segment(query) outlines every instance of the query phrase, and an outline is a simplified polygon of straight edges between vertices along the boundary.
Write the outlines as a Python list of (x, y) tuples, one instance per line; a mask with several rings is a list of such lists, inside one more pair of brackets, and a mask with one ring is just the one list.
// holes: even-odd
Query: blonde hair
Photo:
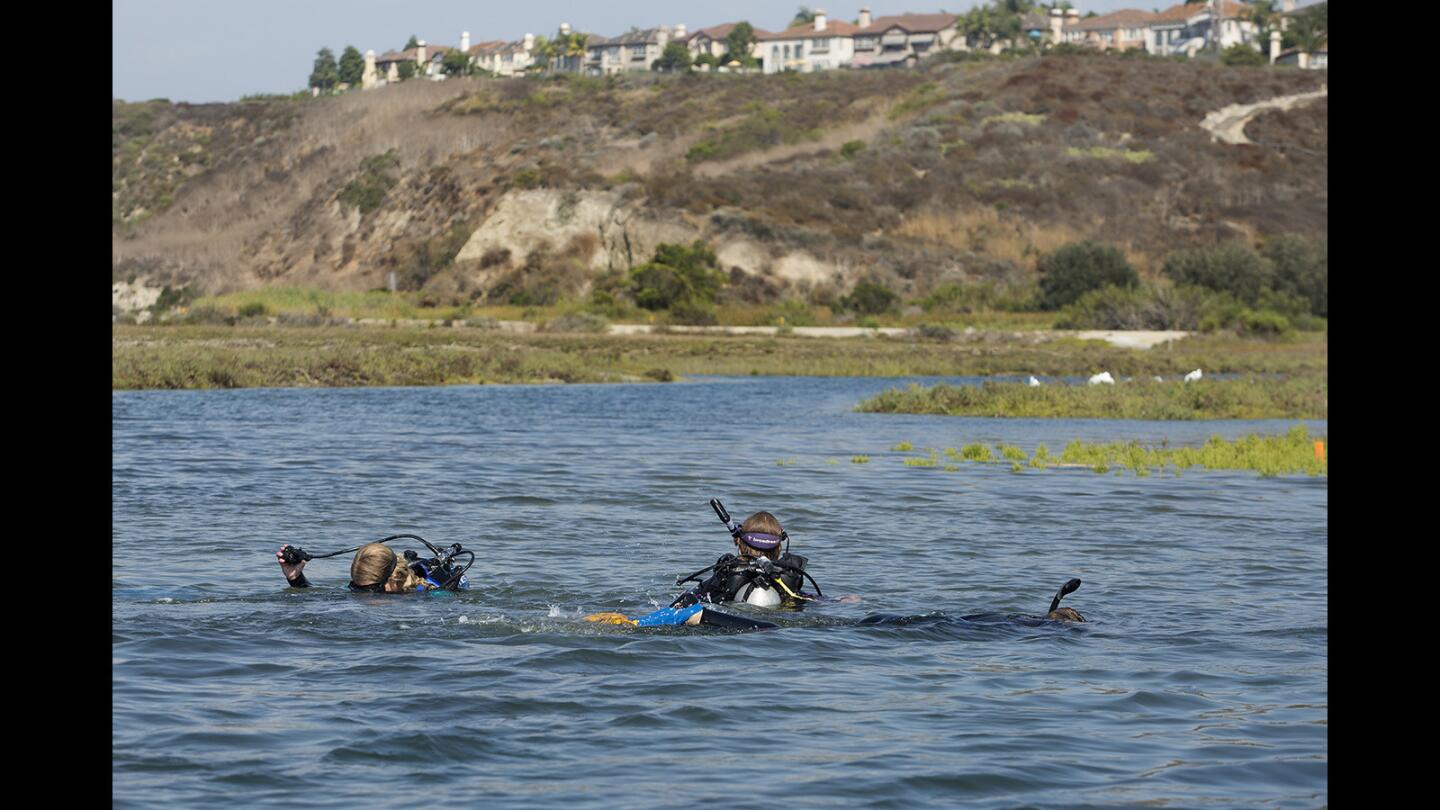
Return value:
[(424, 581), (399, 560), (394, 551), (382, 543), (372, 543), (364, 546), (357, 551), (351, 567), (351, 582), (358, 586), (364, 587), (385, 581), (384, 592), (409, 592)]
[[(752, 515), (741, 524), (741, 531), (769, 534), (779, 537), (783, 529), (777, 518), (765, 510)], [(765, 557), (772, 560), (778, 560), (781, 554), (782, 545), (778, 544), (772, 549), (760, 549), (749, 546), (737, 537), (735, 541), (741, 557)]]

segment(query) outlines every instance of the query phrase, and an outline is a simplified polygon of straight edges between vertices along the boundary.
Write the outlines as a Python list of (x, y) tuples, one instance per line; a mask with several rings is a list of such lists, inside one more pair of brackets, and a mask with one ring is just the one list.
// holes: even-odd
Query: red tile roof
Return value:
[(713, 40), (724, 40), (735, 27), (739, 23), (727, 23), (696, 30), (680, 41), (688, 41), (697, 37), (703, 34)]
[(855, 31), (864, 34), (878, 34), (897, 26), (911, 33), (934, 33), (949, 27), (955, 23), (959, 15), (947, 13), (935, 13), (933, 14), (908, 14), (887, 16), (873, 19), (871, 25)]
[(1187, 5), (1182, 3), (1168, 8), (1155, 14), (1151, 19), (1151, 23), (1183, 23), (1192, 16), (1204, 10), (1205, 6), (1198, 4)]
[(507, 44), (504, 40), (493, 40), (478, 43), (472, 46), (468, 51), (470, 55), (475, 56), (484, 53), (497, 52)]
[(819, 39), (833, 37), (848, 37), (853, 35), (859, 30), (857, 26), (841, 20), (827, 20), (826, 28), (820, 31), (816, 31), (812, 22), (793, 26), (781, 32), (767, 32), (755, 29), (757, 41), (776, 41), (780, 40)]
[(1136, 9), (1123, 9), (1107, 14), (1084, 19), (1063, 26), (1067, 30), (1092, 31), (1090, 30), (1108, 30), (1139, 27), (1151, 22), (1156, 15), (1150, 12)]

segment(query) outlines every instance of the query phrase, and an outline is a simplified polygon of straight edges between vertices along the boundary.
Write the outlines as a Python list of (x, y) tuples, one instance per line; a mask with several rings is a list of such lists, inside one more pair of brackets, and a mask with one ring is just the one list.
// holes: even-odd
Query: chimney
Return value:
[(1281, 34), (1279, 30), (1272, 30), (1270, 34), (1269, 57), (1270, 64), (1275, 64), (1281, 49)]
[(827, 19), (825, 9), (816, 8), (814, 12), (814, 30), (818, 32), (826, 30)]
[(417, 40), (417, 46), (416, 58), (417, 64), (424, 65), (426, 61), (426, 57), (427, 49), (425, 40)]
[(533, 33), (526, 33), (523, 38), (523, 50), (527, 52), (533, 51), (535, 38)]
[(684, 23), (679, 24), (676, 24), (674, 32), (674, 39), (678, 41), (687, 38), (687, 29)]
[(364, 70), (362, 76), (362, 89), (369, 89), (374, 87), (377, 83), (376, 64), (375, 65), (376, 57), (373, 49), (365, 51), (364, 58)]
[(461, 33), (460, 44), (460, 51), (468, 53), (470, 47), (469, 32), (466, 31)]
[(567, 22), (561, 22), (559, 29), (559, 33), (563, 36), (569, 36), (571, 32), (571, 25)]
[(1061, 40), (1064, 21), (1064, 11), (1058, 8), (1052, 8), (1049, 13), (1049, 27), (1051, 34), (1051, 42), (1058, 42)]
[(1282, 0), (1282, 4), (1281, 8), (1282, 12), (1288, 13), (1295, 10), (1296, 0)]
[(670, 39), (670, 29), (664, 26), (660, 26), (657, 31), (656, 37), (658, 46), (662, 52), (663, 51)]
[(1067, 24), (1077, 23), (1080, 18), (1080, 12), (1076, 8), (1065, 9), (1065, 15)]
[(858, 25), (861, 28), (866, 28), (870, 26), (872, 21), (870, 9), (867, 7), (862, 7), (859, 12)]

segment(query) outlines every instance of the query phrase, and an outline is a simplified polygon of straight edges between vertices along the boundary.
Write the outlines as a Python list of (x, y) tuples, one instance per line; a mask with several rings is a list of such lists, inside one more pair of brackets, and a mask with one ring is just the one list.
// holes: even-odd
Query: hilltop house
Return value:
[(492, 57), (495, 66), (493, 72), (498, 76), (511, 77), (521, 75), (534, 63), (535, 57), (533, 53), (535, 42), (535, 35), (527, 32), (522, 39), (506, 43), (495, 51)]
[(1244, 18), (1250, 10), (1249, 5), (1231, 0), (1223, 0), (1218, 26), (1214, 23), (1215, 7), (1209, 3), (1187, 5), (1178, 4), (1150, 16), (1147, 52), (1158, 55), (1185, 53), (1191, 55), (1212, 43), (1212, 36), (1218, 35), (1220, 49), (1244, 43), (1263, 50), (1262, 44), (1258, 40), (1259, 30), (1255, 24)]
[(388, 51), (375, 59), (376, 74), (384, 74), (384, 83), (392, 83), (399, 80), (398, 66), (402, 62), (409, 61), (416, 64), (416, 76), (437, 77), (443, 76), (441, 64), (446, 53), (453, 50), (452, 46), (436, 45), (429, 45), (423, 40), (417, 40), (417, 47), (398, 51)]
[(853, 58), (854, 34), (860, 27), (843, 21), (831, 21), (824, 9), (815, 9), (812, 23), (797, 25), (782, 32), (757, 33), (757, 50), (766, 74), (790, 70), (806, 72), (847, 67)]
[(719, 58), (729, 52), (726, 38), (738, 23), (727, 23), (701, 29), (688, 35), (683, 32), (683, 26), (678, 26), (675, 35), (676, 41), (685, 44), (691, 54), (692, 59), (707, 55)]
[(960, 47), (963, 41), (956, 25), (960, 15), (947, 13), (921, 14), (908, 14), (870, 19), (869, 8), (861, 8), (858, 28), (854, 33), (852, 66), (859, 67), (911, 66), (932, 52)]
[(1166, 56), (1186, 52), (1186, 46), (1195, 35), (1187, 33), (1188, 20), (1196, 14), (1197, 6), (1180, 4), (1171, 7), (1152, 15), (1148, 24), (1149, 33), (1146, 44), (1146, 49), (1149, 54)]
[(1275, 60), (1275, 64), (1292, 65), (1302, 69), (1328, 69), (1328, 45), (1321, 45), (1317, 50), (1308, 53), (1294, 47), (1282, 51)]
[[(683, 27), (677, 27), (676, 40), (684, 43), (690, 51), (693, 59), (707, 54), (718, 59), (729, 53), (728, 37), (739, 22), (708, 27), (683, 37), (680, 32)], [(760, 45), (760, 39), (773, 33), (751, 26), (756, 40), (752, 45), (750, 55), (763, 61), (765, 56)]]
[(494, 73), (495, 67), (495, 57), (507, 43), (502, 40), (492, 40), (478, 43), (465, 50), (470, 57), (472, 66)]
[(1122, 9), (1108, 14), (1066, 22), (1062, 29), (1062, 40), (1067, 43), (1089, 45), (1104, 50), (1145, 49), (1147, 44), (1147, 24), (1155, 14), (1137, 9)]
[(1220, 49), (1239, 44), (1248, 44), (1258, 46), (1258, 29), (1255, 24), (1243, 18), (1251, 10), (1247, 4), (1228, 0), (1224, 0), (1221, 4), (1218, 25), (1214, 24), (1212, 7), (1208, 4), (1204, 5), (1202, 10), (1189, 19), (1188, 29), (1194, 36), (1203, 37), (1207, 44), (1217, 37)]
[[(557, 72), (578, 73), (584, 72), (586, 61), (590, 46), (606, 40), (602, 36), (580, 32), (573, 32), (569, 23), (561, 23), (558, 30), (557, 43), (560, 47), (555, 56), (554, 70)], [(583, 52), (578, 54), (566, 54), (565, 46), (560, 40), (572, 37), (573, 33), (578, 33), (583, 39), (584, 45)]]
[(649, 70), (671, 39), (671, 30), (667, 27), (662, 26), (644, 30), (634, 29), (618, 36), (607, 39), (598, 39), (588, 46), (584, 72), (591, 75), (605, 75), (629, 71), (640, 71)]

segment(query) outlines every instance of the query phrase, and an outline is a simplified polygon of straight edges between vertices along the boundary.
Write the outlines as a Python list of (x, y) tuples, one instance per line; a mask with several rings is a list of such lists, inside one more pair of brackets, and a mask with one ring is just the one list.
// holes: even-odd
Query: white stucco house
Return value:
[(824, 9), (815, 9), (812, 22), (795, 26), (781, 32), (757, 33), (757, 43), (753, 53), (762, 61), (763, 71), (768, 74), (790, 70), (806, 72), (844, 68), (849, 66), (854, 54), (854, 34), (860, 27), (847, 22), (830, 20)]

